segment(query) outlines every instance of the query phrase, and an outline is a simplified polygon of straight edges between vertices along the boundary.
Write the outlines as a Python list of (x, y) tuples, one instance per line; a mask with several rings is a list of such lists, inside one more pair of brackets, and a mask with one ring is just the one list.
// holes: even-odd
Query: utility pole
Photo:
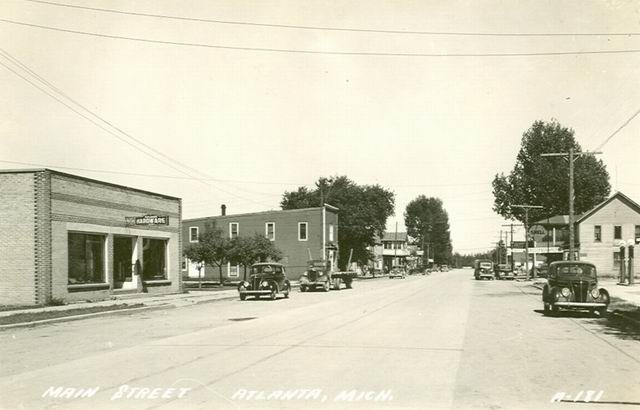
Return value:
[[(511, 205), (511, 207), (521, 208), (525, 209), (525, 220), (524, 224), (525, 232), (525, 267), (526, 279), (529, 279), (528, 267), (529, 257), (529, 248), (528, 244), (529, 242), (528, 221), (528, 217), (529, 209), (543, 209), (543, 207), (538, 205)], [(535, 279), (535, 266), (532, 270), (533, 276)]]
[(574, 148), (570, 148), (567, 153), (545, 153), (540, 155), (543, 157), (560, 157), (567, 158), (569, 163), (569, 243), (569, 261), (575, 261), (575, 238), (574, 215), (574, 163), (577, 158), (583, 156), (600, 154), (603, 152), (583, 152), (575, 153)]
[[(515, 276), (515, 265), (513, 249), (514, 226), (524, 226), (521, 224), (516, 224), (510, 223), (512, 224), (503, 225), (501, 226), (505, 226), (510, 227), (510, 239), (511, 259), (511, 269)], [(506, 238), (506, 233), (505, 236)]]

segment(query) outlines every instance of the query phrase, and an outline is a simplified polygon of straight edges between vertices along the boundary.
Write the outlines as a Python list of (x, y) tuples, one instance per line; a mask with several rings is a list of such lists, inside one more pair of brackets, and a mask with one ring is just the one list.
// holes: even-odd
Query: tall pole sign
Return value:
[[(523, 208), (525, 211), (525, 220), (524, 224), (525, 232), (525, 268), (526, 278), (528, 281), (529, 277), (528, 265), (529, 263), (529, 235), (528, 214), (530, 209), (543, 209), (543, 207), (538, 205), (511, 205), (511, 207), (518, 208)], [(535, 268), (533, 268), (532, 271), (534, 279), (536, 277)]]

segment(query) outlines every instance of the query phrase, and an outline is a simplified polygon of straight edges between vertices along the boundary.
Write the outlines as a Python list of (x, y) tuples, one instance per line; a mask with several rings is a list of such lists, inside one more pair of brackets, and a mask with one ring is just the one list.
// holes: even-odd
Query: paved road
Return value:
[[(176, 309), (72, 322), (35, 328), (0, 332), (0, 408), (169, 408), (492, 408), (542, 408), (563, 409), (594, 405), (570, 402), (582, 391), (582, 399), (590, 389), (600, 402), (597, 409), (627, 407), (640, 401), (640, 346), (638, 333), (613, 320), (593, 318), (577, 314), (551, 318), (541, 315), (538, 291), (524, 284), (498, 281), (474, 281), (468, 269), (404, 279), (358, 282), (353, 290), (325, 293), (294, 293), (291, 299), (275, 301), (227, 301)], [(66, 397), (92, 394), (87, 389), (99, 387), (92, 397)], [(566, 402), (551, 403), (551, 398), (562, 396)]]

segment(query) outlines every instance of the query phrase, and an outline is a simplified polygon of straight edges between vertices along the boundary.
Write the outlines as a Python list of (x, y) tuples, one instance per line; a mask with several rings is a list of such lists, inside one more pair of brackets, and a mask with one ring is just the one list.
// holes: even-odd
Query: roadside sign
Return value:
[(546, 229), (541, 225), (534, 225), (529, 228), (529, 233), (532, 239), (537, 242), (541, 242), (546, 235), (547, 233)]

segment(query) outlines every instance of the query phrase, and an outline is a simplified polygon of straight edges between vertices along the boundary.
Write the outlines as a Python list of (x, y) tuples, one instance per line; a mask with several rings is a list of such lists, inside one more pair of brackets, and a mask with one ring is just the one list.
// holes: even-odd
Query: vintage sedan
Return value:
[(596, 267), (591, 263), (580, 261), (559, 261), (551, 263), (549, 267), (548, 282), (543, 289), (542, 297), (545, 315), (560, 309), (587, 310), (591, 312), (598, 312), (600, 316), (605, 316), (610, 300), (609, 293), (603, 288), (598, 288)]
[(491, 280), (495, 279), (494, 272), (494, 266), (492, 260), (479, 259), (474, 261), (474, 276), (476, 280), (480, 280), (486, 278)]
[(389, 273), (389, 278), (392, 279), (397, 277), (403, 279), (406, 277), (406, 271), (404, 267), (402, 266), (394, 266)]
[(282, 264), (276, 263), (258, 263), (251, 266), (250, 271), (250, 278), (246, 281), (241, 281), (238, 286), (240, 300), (244, 300), (249, 296), (254, 296), (257, 300), (261, 296), (268, 296), (271, 300), (275, 300), (278, 294), (282, 294), (286, 298), (288, 298), (291, 290), (291, 284), (287, 278), (285, 268)]

